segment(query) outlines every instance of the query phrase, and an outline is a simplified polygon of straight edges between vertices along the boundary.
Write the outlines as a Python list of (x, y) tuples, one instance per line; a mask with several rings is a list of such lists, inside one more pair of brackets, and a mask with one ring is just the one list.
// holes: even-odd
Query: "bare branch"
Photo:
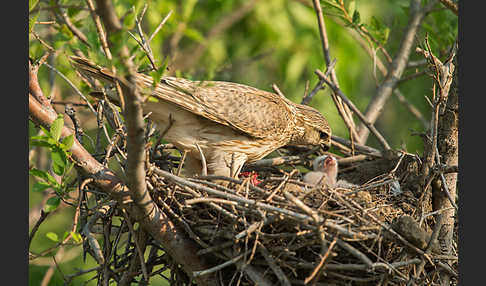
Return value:
[[(318, 25), (320, 33), (321, 43), (325, 60), (326, 61), (326, 65), (330, 71), (330, 77), (335, 86), (339, 88), (339, 83), (335, 71), (335, 69), (331, 68), (331, 63), (332, 63), (330, 55), (328, 39), (323, 14), (319, 0), (313, 0), (314, 9), (316, 12), (318, 20)], [(354, 122), (353, 120), (352, 113), (347, 105), (342, 105), (342, 100), (333, 93), (332, 92), (332, 97), (337, 109), (339, 113), (343, 119), (350, 133), (351, 139), (356, 138), (357, 135)]]
[(457, 16), (458, 16), (458, 5), (451, 0), (440, 0), (440, 1), (443, 5), (449, 9)]
[[(411, 0), (410, 7), (410, 18), (403, 37), (398, 51), (392, 62), (386, 77), (382, 83), (378, 88), (376, 93), (369, 103), (364, 114), (367, 122), (371, 124), (374, 124), (383, 111), (385, 104), (391, 95), (393, 90), (397, 84), (405, 68), (406, 68), (408, 59), (411, 52), (415, 36), (419, 28), (422, 21), (438, 0), (432, 0), (425, 7), (421, 7), (420, 0)], [(358, 143), (364, 144), (368, 138), (369, 130), (364, 122), (358, 126), (358, 135), (359, 133)]]
[(374, 123), (369, 122), (366, 118), (359, 110), (342, 92), (342, 91), (331, 82), (326, 77), (320, 70), (316, 70), (315, 73), (328, 84), (335, 93), (336, 94), (356, 113), (359, 118), (368, 129), (373, 133), (380, 143), (384, 149), (385, 150), (391, 150), (391, 148), (383, 136), (376, 129), (373, 124)]
[[(210, 268), (208, 262), (202, 257), (197, 257), (193, 254), (197, 252), (198, 248), (196, 243), (187, 237), (186, 233), (178, 227), (161, 211), (156, 207), (150, 216), (146, 216), (140, 210), (140, 208), (135, 206), (131, 197), (132, 192), (127, 187), (122, 180), (117, 177), (114, 172), (104, 166), (100, 163), (75, 139), (73, 145), (70, 150), (72, 157), (79, 171), (94, 179), (93, 183), (115, 199), (122, 206), (126, 209), (131, 216), (138, 218), (138, 222), (151, 234), (154, 239), (164, 246), (164, 250), (186, 269), (187, 273), (191, 273), (198, 270)], [(43, 98), (42, 90), (36, 88), (39, 84), (32, 82), (38, 78), (32, 75), (29, 79), (29, 116), (38, 123), (48, 128), (57, 117), (57, 113), (52, 109), (47, 100), (45, 105), (36, 100), (32, 93), (37, 93), (38, 98)], [(61, 139), (74, 133), (64, 126), (61, 132)], [(211, 281), (206, 277), (195, 280), (202, 285), (210, 285)]]

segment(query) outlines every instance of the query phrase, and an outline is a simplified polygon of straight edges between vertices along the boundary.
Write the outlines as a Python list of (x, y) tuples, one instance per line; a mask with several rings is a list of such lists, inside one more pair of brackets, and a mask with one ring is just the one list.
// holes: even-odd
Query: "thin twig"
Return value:
[(171, 15), (172, 14), (172, 10), (170, 10), (168, 14), (166, 16), (156, 28), (152, 34), (150, 36), (147, 42), (150, 43), (154, 37), (159, 31)]
[(229, 260), (221, 264), (216, 266), (209, 269), (204, 270), (200, 271), (194, 271), (193, 273), (193, 277), (197, 277), (205, 275), (216, 272), (217, 271), (222, 269), (235, 263), (239, 260), (245, 255), (243, 254), (239, 254), (241, 255), (236, 256)]
[[(317, 17), (322, 49), (326, 64), (328, 68), (331, 72), (330, 76), (331, 80), (338, 89), (339, 85), (335, 70), (336, 69), (330, 69), (331, 63), (331, 59), (327, 34), (322, 9), (319, 0), (313, 0), (313, 5), (316, 12)], [(349, 130), (351, 137), (352, 141), (354, 141), (356, 132), (354, 123), (351, 112), (347, 106), (342, 104), (342, 100), (333, 93), (332, 97), (338, 111), (343, 119)]]
[(376, 129), (372, 123), (367, 120), (367, 119), (359, 110), (342, 92), (342, 91), (331, 82), (329, 80), (318, 68), (315, 72), (320, 78), (324, 80), (338, 96), (342, 98), (345, 103), (355, 112), (358, 117), (363, 123), (375, 136), (384, 149), (386, 151), (391, 150), (391, 148), (383, 136)]

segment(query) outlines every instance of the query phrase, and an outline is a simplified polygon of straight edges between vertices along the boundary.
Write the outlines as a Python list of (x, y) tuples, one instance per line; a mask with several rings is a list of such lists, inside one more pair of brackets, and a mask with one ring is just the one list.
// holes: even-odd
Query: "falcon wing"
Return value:
[[(185, 79), (169, 77), (164, 77), (154, 90), (152, 96), (174, 103), (191, 112), (199, 115), (208, 119), (233, 128), (256, 138), (261, 138), (276, 137), (287, 131), (292, 122), (292, 114), (289, 106), (278, 95), (240, 84), (226, 82), (212, 81), (190, 81)], [(150, 82), (150, 86), (152, 79), (145, 76), (144, 85)]]

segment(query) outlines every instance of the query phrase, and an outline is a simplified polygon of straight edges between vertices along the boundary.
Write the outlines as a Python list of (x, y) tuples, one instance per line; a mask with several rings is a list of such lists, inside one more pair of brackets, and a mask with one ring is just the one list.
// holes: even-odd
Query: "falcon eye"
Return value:
[(327, 139), (329, 137), (328, 134), (321, 132), (320, 133), (320, 139)]

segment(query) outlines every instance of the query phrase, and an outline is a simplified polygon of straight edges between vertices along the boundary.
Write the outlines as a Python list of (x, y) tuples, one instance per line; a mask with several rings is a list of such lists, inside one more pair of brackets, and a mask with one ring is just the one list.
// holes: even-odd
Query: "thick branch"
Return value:
[[(194, 271), (205, 269), (210, 267), (204, 258), (194, 255), (199, 249), (196, 243), (187, 237), (186, 233), (178, 227), (158, 208), (154, 208), (150, 216), (145, 216), (139, 207), (133, 204), (131, 197), (132, 193), (124, 183), (124, 182), (117, 177), (115, 173), (101, 164), (75, 139), (71, 150), (72, 155), (71, 157), (80, 171), (89, 177), (94, 179), (93, 183), (98, 186), (101, 190), (112, 196), (120, 205), (127, 209), (128, 213), (135, 218), (139, 218), (138, 222), (149, 232), (154, 239), (164, 246), (164, 250), (179, 263), (182, 265), (189, 275)], [(29, 91), (29, 114), (31, 118), (44, 127), (49, 128), (52, 123), (57, 117), (57, 113), (48, 105), (42, 104), (31, 94), (37, 92), (38, 98), (43, 98), (42, 90), (35, 88), (39, 84), (32, 81), (38, 78), (31, 76), (29, 86), (34, 88)], [(63, 127), (61, 134), (61, 139), (74, 133), (68, 127)], [(210, 285), (209, 277), (201, 277), (195, 280), (201, 285)]]
[[(421, 7), (420, 0), (411, 0), (410, 9), (410, 18), (406, 28), (398, 51), (392, 62), (389, 71), (381, 85), (379, 86), (375, 96), (371, 100), (365, 111), (364, 115), (369, 123), (374, 124), (381, 114), (386, 103), (390, 97), (402, 74), (406, 67), (409, 56), (412, 50), (414, 39), (422, 21), (428, 13), (437, 2), (437, 0), (434, 0), (428, 3), (426, 7)], [(358, 139), (358, 143), (363, 144), (367, 141), (369, 133), (365, 123), (361, 123), (358, 129), (359, 138)]]

